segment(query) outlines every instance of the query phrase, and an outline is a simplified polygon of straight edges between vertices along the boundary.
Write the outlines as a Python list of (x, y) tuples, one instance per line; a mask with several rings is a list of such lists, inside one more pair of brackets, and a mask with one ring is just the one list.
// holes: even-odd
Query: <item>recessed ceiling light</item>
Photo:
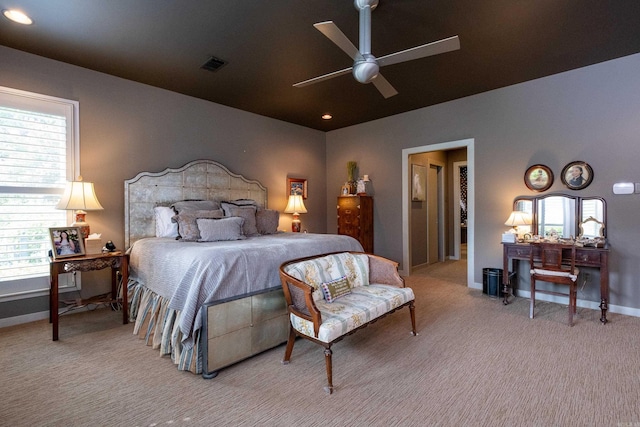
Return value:
[(29, 25), (33, 23), (32, 19), (22, 12), (16, 10), (10, 9), (12, 10), (3, 10), (2, 12), (5, 17), (10, 20), (20, 24)]
[(324, 120), (328, 120), (332, 119), (332, 115), (330, 114), (325, 114), (320, 117)]

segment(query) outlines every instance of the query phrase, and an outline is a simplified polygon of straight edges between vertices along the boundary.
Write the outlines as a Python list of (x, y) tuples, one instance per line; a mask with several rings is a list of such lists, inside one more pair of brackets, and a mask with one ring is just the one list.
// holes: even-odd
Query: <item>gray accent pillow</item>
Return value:
[(259, 234), (264, 235), (274, 234), (277, 233), (277, 228), (279, 224), (279, 211), (275, 210), (267, 209), (259, 209), (256, 213), (255, 217), (256, 219), (256, 227)]
[(186, 241), (197, 241), (200, 239), (200, 235), (196, 220), (200, 218), (223, 218), (224, 216), (223, 212), (220, 208), (215, 210), (200, 210), (186, 211), (173, 217), (172, 216), (172, 221), (178, 223), (178, 231), (180, 239)]
[(242, 228), (245, 219), (239, 217), (226, 217), (228, 218), (214, 219), (197, 218), (196, 222), (201, 236), (198, 241), (203, 242), (222, 241), (241, 240), (247, 237), (243, 235)]
[(245, 206), (240, 206), (227, 202), (220, 202), (225, 217), (240, 217), (244, 219), (243, 231), (245, 236), (254, 236), (259, 234), (256, 226), (256, 206), (249, 205)]
[(209, 200), (188, 200), (184, 201), (175, 202), (171, 207), (175, 210), (178, 215), (186, 211), (203, 210), (213, 210), (220, 209), (220, 206), (218, 202)]

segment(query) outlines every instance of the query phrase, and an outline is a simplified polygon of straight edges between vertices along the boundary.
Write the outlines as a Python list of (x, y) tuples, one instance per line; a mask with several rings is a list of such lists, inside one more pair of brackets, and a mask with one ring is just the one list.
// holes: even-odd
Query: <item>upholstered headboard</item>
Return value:
[(133, 178), (125, 181), (125, 202), (125, 248), (129, 248), (134, 242), (142, 238), (155, 236), (155, 229), (154, 206), (169, 206), (175, 202), (183, 200), (209, 200), (220, 201), (242, 199), (254, 199), (260, 207), (267, 208), (267, 190), (261, 183), (230, 172), (226, 167), (217, 162), (210, 160), (196, 160), (176, 169), (168, 168), (160, 172), (141, 172)]

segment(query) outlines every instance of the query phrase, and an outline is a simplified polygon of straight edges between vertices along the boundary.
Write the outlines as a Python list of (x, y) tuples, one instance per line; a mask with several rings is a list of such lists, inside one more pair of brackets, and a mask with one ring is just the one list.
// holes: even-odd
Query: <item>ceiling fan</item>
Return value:
[(362, 84), (372, 83), (386, 99), (398, 93), (395, 89), (379, 72), (380, 67), (408, 61), (451, 51), (460, 49), (459, 36), (454, 36), (387, 55), (377, 58), (371, 54), (371, 13), (377, 6), (380, 0), (354, 0), (354, 5), (359, 12), (359, 41), (360, 49), (357, 49), (338, 27), (331, 21), (317, 23), (313, 26), (321, 32), (354, 60), (353, 66), (348, 68), (330, 73), (294, 84), (293, 87), (302, 87), (346, 74), (352, 72), (355, 79)]

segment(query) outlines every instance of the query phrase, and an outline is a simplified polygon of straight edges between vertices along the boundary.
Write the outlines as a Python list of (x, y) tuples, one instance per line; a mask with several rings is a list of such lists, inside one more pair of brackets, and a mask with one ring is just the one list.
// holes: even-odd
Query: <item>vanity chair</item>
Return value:
[[(577, 290), (577, 281), (579, 270), (575, 265), (576, 261), (576, 246), (572, 244), (548, 243), (533, 243), (533, 245), (539, 246), (539, 259), (534, 258), (534, 249), (530, 254), (531, 276), (530, 318), (534, 318), (535, 296), (536, 292), (553, 295), (569, 297), (569, 309), (568, 320), (569, 326), (573, 326), (573, 316), (576, 312)], [(536, 289), (536, 280), (569, 286), (569, 294), (545, 289)], [(570, 253), (570, 257), (563, 260), (563, 250)]]

